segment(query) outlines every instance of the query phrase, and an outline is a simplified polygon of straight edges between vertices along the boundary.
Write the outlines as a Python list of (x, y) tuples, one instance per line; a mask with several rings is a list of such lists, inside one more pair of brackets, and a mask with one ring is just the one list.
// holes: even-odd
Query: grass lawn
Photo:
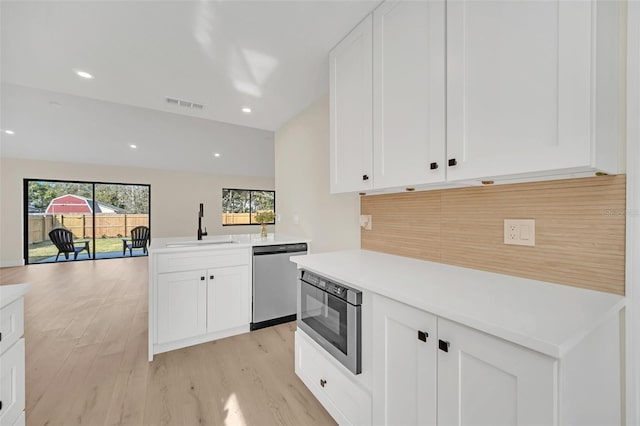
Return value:
[[(50, 241), (43, 241), (45, 242), (36, 243), (29, 245), (29, 255), (30, 263), (37, 262), (47, 257), (56, 256), (58, 251), (54, 244)], [(117, 238), (99, 238), (95, 240), (95, 247), (96, 253), (113, 252), (122, 251), (122, 238), (115, 237)], [(89, 246), (93, 253), (93, 248), (90, 240)], [(75, 240), (78, 241), (86, 241), (84, 240)]]

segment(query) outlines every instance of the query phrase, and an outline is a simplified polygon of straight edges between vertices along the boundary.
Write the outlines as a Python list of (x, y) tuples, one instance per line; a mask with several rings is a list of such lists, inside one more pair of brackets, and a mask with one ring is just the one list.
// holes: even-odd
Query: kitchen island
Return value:
[(155, 354), (248, 332), (251, 324), (252, 289), (252, 247), (309, 242), (302, 238), (272, 233), (265, 238), (257, 234), (234, 234), (228, 235), (208, 236), (199, 241), (194, 237), (154, 238), (149, 249), (149, 345), (148, 358), (151, 362)]

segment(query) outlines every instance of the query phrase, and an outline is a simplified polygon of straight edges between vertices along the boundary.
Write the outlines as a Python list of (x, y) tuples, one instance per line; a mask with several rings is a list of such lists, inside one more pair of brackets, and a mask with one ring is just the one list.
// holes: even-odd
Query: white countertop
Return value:
[(31, 288), (31, 284), (27, 283), (21, 283), (23, 284), (5, 285), (0, 286), (0, 308), (3, 308), (26, 294)]
[[(230, 248), (242, 248), (271, 245), (303, 243), (309, 243), (308, 239), (288, 235), (269, 233), (267, 237), (263, 237), (258, 233), (254, 234), (240, 234), (218, 235), (206, 236), (200, 241), (193, 237), (153, 238), (149, 249), (150, 253), (180, 251), (185, 249), (194, 250), (229, 249)], [(178, 246), (182, 245), (182, 247), (170, 247), (173, 245)], [(229, 243), (227, 244), (211, 244), (213, 243)]]
[(618, 313), (625, 303), (625, 298), (617, 295), (454, 266), (363, 250), (354, 250), (298, 256), (291, 259), (300, 267), (361, 290), (376, 293), (431, 313), (505, 339), (556, 358), (562, 357), (581, 338), (611, 316)]

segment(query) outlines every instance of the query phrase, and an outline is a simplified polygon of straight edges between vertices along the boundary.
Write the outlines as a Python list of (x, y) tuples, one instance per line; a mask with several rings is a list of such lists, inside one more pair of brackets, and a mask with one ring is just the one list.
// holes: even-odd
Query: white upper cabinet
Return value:
[(439, 183), (459, 185), (480, 180), (504, 182), (589, 175), (594, 172), (617, 173), (623, 103), (620, 87), (621, 51), (619, 44), (620, 1), (548, 0), (442, 0), (426, 1), (386, 0), (331, 52), (331, 192), (351, 192), (412, 187), (443, 187)]
[(371, 189), (373, 180), (372, 168), (372, 19), (370, 15), (330, 52), (330, 193), (351, 192)]
[[(616, 2), (566, 1), (504, 1), (452, 0), (447, 3), (447, 122), (448, 180), (473, 179), (520, 175), (549, 175), (594, 170), (615, 173), (617, 169), (617, 127), (615, 121), (617, 81), (616, 74), (597, 72), (617, 67)], [(600, 58), (595, 54), (610, 49), (614, 58)], [(602, 115), (595, 110), (596, 104), (608, 113)], [(596, 27), (595, 16), (601, 19)]]
[(374, 131), (373, 136), (374, 188), (386, 188), (407, 185), (416, 185), (444, 181), (445, 177), (445, 63), (445, 0), (425, 1), (406, 1), (392, 0), (384, 3), (373, 12), (373, 77)]

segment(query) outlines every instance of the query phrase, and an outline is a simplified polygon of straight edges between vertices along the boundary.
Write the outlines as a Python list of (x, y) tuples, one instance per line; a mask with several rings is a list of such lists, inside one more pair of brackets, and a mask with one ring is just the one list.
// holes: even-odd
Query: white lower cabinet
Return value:
[(374, 296), (373, 301), (373, 399), (373, 416), (376, 424), (400, 425), (409, 425), (413, 424), (430, 425), (436, 424), (437, 344), (437, 320), (434, 316), (383, 297)]
[(373, 349), (373, 422), (377, 424), (398, 425), (467, 425), (547, 425), (556, 424), (557, 382), (557, 360), (503, 340), (380, 296), (374, 296), (373, 320), (374, 324)]
[(0, 411), (0, 425), (11, 425), (23, 415), (25, 407), (25, 343), (23, 337), (0, 356), (0, 400), (2, 404)]
[(158, 255), (151, 253), (149, 308), (150, 327), (149, 332), (149, 360), (153, 360), (153, 354), (159, 353), (226, 337), (249, 331), (249, 325), (251, 321), (251, 309), (250, 251), (246, 249), (164, 253)]
[(25, 294), (30, 289), (30, 284), (6, 285), (0, 291), (0, 425), (25, 425), (25, 352), (24, 325), (24, 297), (19, 294)]
[(438, 407), (437, 424), (442, 425), (551, 425), (555, 423), (557, 392), (555, 385), (557, 380), (557, 360), (500, 339), (444, 319), (438, 319), (438, 337), (442, 344), (442, 348), (438, 350), (438, 391), (437, 395)]
[(304, 332), (297, 330), (295, 336), (295, 372), (335, 420), (342, 425), (371, 425), (371, 395), (357, 383), (350, 379), (351, 372), (337, 363), (327, 352), (312, 341)]
[(158, 317), (157, 325), (158, 343), (163, 343), (204, 334), (207, 330), (207, 291), (206, 270), (179, 272), (159, 274), (157, 287), (158, 295), (157, 311)]
[(249, 267), (245, 265), (211, 269), (207, 271), (208, 278), (207, 299), (207, 332), (214, 332), (242, 326), (247, 324), (251, 321), (250, 316), (250, 305), (246, 302), (251, 300), (251, 296), (249, 290), (249, 286), (245, 284), (249, 281)]
[(239, 266), (216, 268), (204, 270), (160, 274), (158, 278), (158, 342), (162, 343), (242, 326), (250, 322), (248, 277), (249, 272), (247, 264)]

